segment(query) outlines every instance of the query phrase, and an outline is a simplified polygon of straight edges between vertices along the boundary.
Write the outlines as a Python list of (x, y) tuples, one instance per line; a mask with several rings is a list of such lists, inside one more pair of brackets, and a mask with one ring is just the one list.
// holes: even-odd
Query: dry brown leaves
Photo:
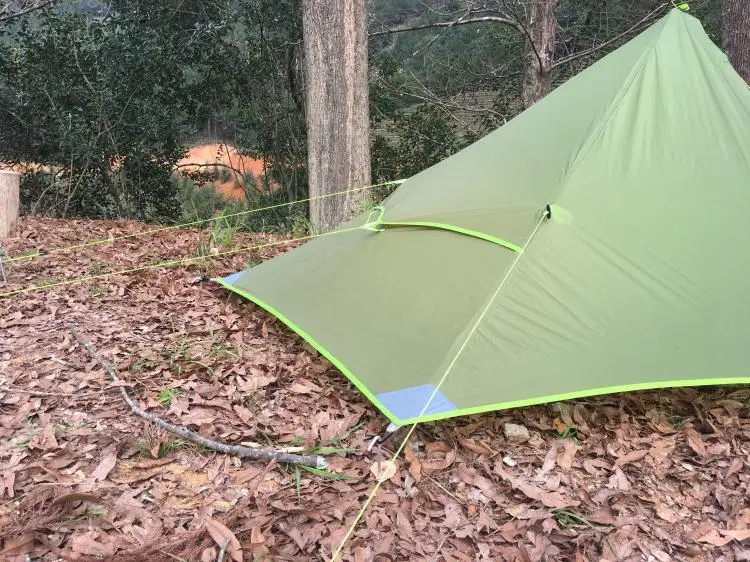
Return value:
[[(395, 466), (386, 465), (401, 433), (382, 451), (380, 468), (366, 452), (366, 439), (384, 427), (382, 416), (318, 354), (258, 308), (197, 277), (229, 274), (284, 247), (256, 255), (238, 255), (179, 268), (149, 271), (0, 300), (0, 560), (24, 560), (27, 554), (46, 560), (216, 560), (226, 541), (225, 560), (328, 560), (378, 476), (385, 481), (344, 551), (344, 559), (359, 562), (378, 560), (572, 560), (579, 561), (750, 560), (750, 393), (749, 389), (674, 390), (634, 393), (476, 416), (419, 426)], [(91, 362), (62, 327), (73, 323), (118, 369), (129, 392), (149, 411), (221, 441), (308, 447), (317, 444), (355, 449), (328, 457), (338, 480), (274, 464), (254, 464), (196, 449), (133, 418), (101, 368)], [(174, 231), (47, 257), (10, 267), (10, 289), (194, 254), (205, 231)], [(24, 219), (22, 238), (3, 241), (10, 254), (143, 230), (144, 225), (130, 222)], [(528, 443), (508, 443), (501, 430), (506, 421), (524, 425), (531, 432)], [(239, 236), (237, 247), (268, 241), (267, 236)]]

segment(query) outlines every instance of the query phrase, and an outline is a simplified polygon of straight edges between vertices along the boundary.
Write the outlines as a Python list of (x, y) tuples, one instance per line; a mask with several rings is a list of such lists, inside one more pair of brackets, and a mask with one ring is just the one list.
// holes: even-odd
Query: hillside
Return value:
[[(378, 451), (367, 453), (368, 440), (383, 429), (386, 421), (332, 366), (269, 315), (200, 277), (225, 275), (296, 245), (287, 238), (204, 230), (171, 230), (10, 263), (9, 286), (0, 289), (0, 559), (17, 561), (27, 554), (41, 560), (219, 560), (220, 521), (241, 542), (242, 560), (326, 560), (374, 485), (373, 470), (394, 452), (405, 432), (398, 433)], [(419, 424), (393, 476), (381, 488), (344, 552), (347, 560), (573, 560), (580, 561), (750, 560), (750, 389), (717, 388), (699, 392), (688, 389), (624, 394)], [(144, 410), (222, 442), (327, 448), (331, 472), (313, 472), (273, 462), (250, 462), (208, 451), (156, 429), (131, 413), (118, 392), (124, 387)], [(18, 238), (1, 241), (10, 256), (136, 233), (152, 227), (137, 222), (34, 219), (24, 217)], [(71, 325), (116, 367), (123, 382), (115, 385), (68, 331)], [(8, 292), (89, 275), (90, 281), (8, 296)], [(154, 266), (179, 256), (202, 257), (178, 268)], [(262, 244), (266, 247), (223, 256), (214, 254)], [(108, 272), (147, 266), (138, 272), (107, 276)], [(506, 423), (524, 426), (511, 432)]]

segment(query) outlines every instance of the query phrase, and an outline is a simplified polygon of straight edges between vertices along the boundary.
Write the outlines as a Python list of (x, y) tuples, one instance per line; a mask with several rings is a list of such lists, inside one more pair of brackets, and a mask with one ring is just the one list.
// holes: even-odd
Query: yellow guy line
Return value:
[(146, 270), (185, 264), (193, 261), (197, 261), (261, 249), (274, 246), (283, 245), (325, 236), (359, 230), (359, 226), (296, 238), (241, 248), (204, 256), (181, 258), (150, 265), (142, 266), (96, 275), (91, 275), (38, 286), (31, 286), (7, 292), (0, 293), (0, 298), (8, 297), (19, 294), (78, 284), (88, 281), (102, 279), (114, 276), (124, 275)]
[[(473, 335), (511, 274), (523, 253), (516, 253), (514, 260), (493, 294), (478, 317), (455, 355), (443, 374), (432, 394), (417, 417), (422, 417), (431, 403)], [(337, 548), (333, 553), (330, 562), (335, 562), (340, 553), (375, 496), (384, 480), (378, 479), (374, 487), (359, 511), (344, 537)], [(398, 448), (389, 461), (395, 462), (413, 433), (419, 422), (414, 422)], [(545, 212), (522, 248), (525, 249), (531, 241), (544, 221), (549, 215)]]
[(14, 257), (4, 260), (6, 264), (18, 261), (35, 259), (41, 257), (87, 247), (116, 242), (122, 240), (196, 225), (218, 220), (261, 212), (326, 198), (384, 186), (400, 184), (406, 180), (393, 180), (385, 182), (341, 191), (273, 205), (206, 219), (202, 219), (185, 223), (136, 232), (136, 233), (103, 239), (92, 240), (70, 246), (53, 249), (43, 253), (38, 252)]

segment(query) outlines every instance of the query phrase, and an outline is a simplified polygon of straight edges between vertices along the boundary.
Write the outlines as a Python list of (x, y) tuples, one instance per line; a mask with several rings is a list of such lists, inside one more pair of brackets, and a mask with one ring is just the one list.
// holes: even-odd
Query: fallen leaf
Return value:
[(536, 481), (544, 481), (555, 465), (560, 443), (559, 440), (553, 440), (550, 448), (546, 455), (542, 466), (535, 476)]
[[(18, 560), (29, 560), (28, 556), (22, 556), (31, 552), (36, 539), (36, 533), (32, 532), (28, 532), (11, 539), (4, 543), (3, 549), (0, 550), (0, 554), (8, 557), (15, 556), (19, 556)], [(6, 558), (10, 560), (13, 558)]]
[(607, 487), (610, 488), (623, 491), (630, 491), (631, 487), (629, 482), (626, 476), (619, 466), (616, 466), (614, 472), (610, 478)]
[(603, 543), (603, 550), (604, 558), (608, 560), (617, 561), (626, 560), (632, 554), (633, 548), (633, 536), (635, 533), (635, 528), (628, 525), (605, 537)]
[(416, 482), (419, 483), (422, 479), (422, 467), (421, 462), (416, 456), (411, 459), (406, 458), (410, 461), (409, 468), (409, 472)]
[[(74, 535), (70, 540), (70, 547), (74, 552), (97, 557), (101, 559), (114, 556), (114, 546), (107, 536), (98, 531), (89, 531), (84, 533)], [(105, 539), (104, 543), (96, 539)]]
[(571, 439), (566, 439), (563, 444), (564, 449), (557, 457), (557, 465), (564, 471), (568, 471), (571, 469), (574, 457), (580, 447)]
[(103, 457), (92, 473), (91, 478), (95, 481), (103, 481), (115, 466), (117, 461), (117, 454), (115, 446), (104, 450)]
[(694, 452), (703, 457), (707, 456), (705, 446), (701, 437), (699, 433), (695, 429), (691, 428), (687, 428), (685, 431), (686, 438), (689, 446)]
[(244, 423), (249, 426), (251, 421), (253, 417), (252, 412), (247, 408), (236, 404), (233, 408), (234, 411), (242, 421)]
[(227, 528), (224, 524), (209, 517), (205, 518), (205, 525), (208, 532), (211, 537), (221, 549), (225, 542), (229, 541), (227, 552), (232, 559), (236, 562), (242, 562), (243, 556), (240, 543), (232, 531)]
[(502, 462), (495, 465), (494, 471), (504, 479), (510, 483), (513, 488), (518, 490), (528, 497), (539, 502), (548, 507), (558, 509), (580, 505), (579, 501), (567, 497), (561, 493), (557, 492), (544, 490), (520, 478), (516, 478), (506, 473), (502, 468)]
[[(266, 540), (261, 531), (260, 525), (257, 524), (252, 527), (251, 533), (251, 537), (250, 541), (252, 546), (256, 547), (265, 544)], [(256, 549), (252, 549), (255, 551)]]
[(734, 457), (731, 462), (725, 473), (724, 478), (726, 478), (733, 474), (737, 473), (743, 468), (743, 463), (741, 459)]
[(301, 380), (290, 385), (289, 389), (294, 393), (303, 394), (309, 394), (313, 392), (319, 392), (323, 389), (309, 381)]
[(673, 523), (678, 519), (673, 512), (665, 504), (661, 502), (656, 502), (655, 509), (657, 516), (666, 521)]
[(394, 476), (397, 471), (396, 463), (392, 460), (386, 460), (382, 461), (377, 461), (370, 466), (370, 471), (378, 481), (384, 481)]
[(32, 438), (28, 443), (28, 449), (39, 449), (46, 451), (58, 448), (58, 443), (55, 434), (55, 429), (53, 425), (48, 425), (39, 433), (33, 436)]
[(447, 453), (453, 450), (451, 446), (446, 443), (442, 441), (434, 441), (425, 444), (425, 451), (428, 456), (434, 453)]
[(750, 539), (750, 529), (738, 530), (733, 530), (713, 529), (708, 533), (697, 539), (697, 542), (702, 542), (710, 544), (717, 547), (722, 547), (734, 540), (739, 541)]
[(635, 450), (628, 453), (618, 458), (615, 462), (616, 465), (621, 466), (630, 463), (639, 461), (646, 457), (649, 453), (649, 451), (644, 449), (645, 450)]
[(458, 441), (462, 446), (471, 451), (478, 454), (482, 454), (491, 455), (495, 452), (484, 442), (472, 439), (465, 438)]

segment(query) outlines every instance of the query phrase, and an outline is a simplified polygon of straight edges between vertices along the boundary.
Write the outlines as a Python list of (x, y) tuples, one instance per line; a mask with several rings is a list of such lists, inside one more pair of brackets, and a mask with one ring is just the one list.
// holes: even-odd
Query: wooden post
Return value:
[(0, 238), (12, 236), (18, 223), (20, 202), (20, 175), (15, 172), (4, 170), (0, 170)]

